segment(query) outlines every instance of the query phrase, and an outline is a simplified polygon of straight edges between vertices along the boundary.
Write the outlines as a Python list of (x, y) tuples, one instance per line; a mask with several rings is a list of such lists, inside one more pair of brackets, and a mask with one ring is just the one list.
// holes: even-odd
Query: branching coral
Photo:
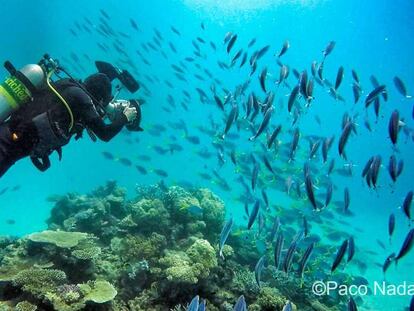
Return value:
[(179, 251), (167, 251), (166, 256), (160, 259), (160, 264), (166, 267), (165, 273), (168, 280), (174, 282), (181, 282), (193, 284), (197, 283), (199, 279), (206, 278), (209, 274), (211, 269), (217, 266), (216, 252), (209, 242), (201, 239), (197, 239), (185, 252)]
[(49, 291), (53, 291), (56, 287), (65, 283), (66, 279), (66, 274), (62, 271), (54, 269), (41, 269), (31, 268), (20, 272), (14, 277), (12, 282), (16, 286), (21, 287), (25, 291), (33, 295), (38, 297), (42, 297), (45, 293)]
[(131, 219), (136, 225), (137, 230), (141, 233), (146, 234), (153, 232), (164, 233), (169, 231), (170, 225), (170, 215), (168, 211), (164, 206), (161, 200), (157, 199), (151, 200), (147, 199), (143, 199), (131, 205), (130, 209), (131, 211)]

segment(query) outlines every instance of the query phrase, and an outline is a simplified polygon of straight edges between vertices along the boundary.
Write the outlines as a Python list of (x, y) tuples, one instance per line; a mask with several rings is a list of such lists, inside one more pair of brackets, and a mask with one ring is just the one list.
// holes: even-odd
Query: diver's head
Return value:
[(97, 101), (101, 103), (102, 106), (106, 107), (112, 99), (112, 87), (111, 82), (107, 75), (101, 73), (97, 73), (91, 75), (85, 79), (84, 84), (87, 90)]

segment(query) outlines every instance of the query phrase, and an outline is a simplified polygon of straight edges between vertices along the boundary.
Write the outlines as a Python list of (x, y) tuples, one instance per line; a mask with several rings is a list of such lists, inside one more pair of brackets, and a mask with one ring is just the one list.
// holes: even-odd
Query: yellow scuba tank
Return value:
[(18, 110), (23, 105), (32, 100), (33, 93), (43, 87), (46, 82), (46, 75), (42, 67), (36, 64), (29, 64), (17, 71), (12, 64), (7, 61), (4, 65), (10, 74), (0, 85), (0, 122), (5, 121), (10, 116), (12, 112)]

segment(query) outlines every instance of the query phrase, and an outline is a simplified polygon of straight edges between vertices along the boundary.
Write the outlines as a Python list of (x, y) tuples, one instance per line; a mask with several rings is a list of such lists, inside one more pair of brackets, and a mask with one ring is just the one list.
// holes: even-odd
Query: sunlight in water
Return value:
[(237, 11), (260, 10), (274, 8), (278, 6), (285, 5), (313, 6), (325, 0), (184, 0), (185, 3), (190, 6), (200, 8), (221, 10), (222, 11)]

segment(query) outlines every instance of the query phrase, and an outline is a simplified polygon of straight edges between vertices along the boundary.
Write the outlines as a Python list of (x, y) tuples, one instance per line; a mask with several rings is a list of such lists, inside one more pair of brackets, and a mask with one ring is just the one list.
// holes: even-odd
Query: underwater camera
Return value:
[[(129, 92), (134, 93), (140, 88), (139, 84), (133, 76), (126, 70), (121, 70), (115, 67), (111, 64), (106, 62), (100, 61), (96, 61), (95, 64), (99, 72), (107, 75), (110, 80), (118, 79), (121, 83)], [(140, 107), (143, 102), (142, 100), (134, 99), (130, 99), (129, 102), (132, 107), (136, 108), (137, 112), (137, 118), (125, 127), (130, 131), (144, 131), (140, 126), (141, 120), (141, 107)], [(121, 89), (118, 89), (118, 95)], [(113, 98), (116, 99), (117, 95)]]
[(142, 113), (141, 115), (141, 105), (140, 101), (135, 99), (130, 99), (132, 100), (129, 100), (131, 106), (135, 108), (136, 108), (137, 114), (137, 116), (133, 121), (126, 125), (126, 128), (130, 131), (143, 131), (143, 130), (140, 126)]
[(106, 62), (100, 61), (96, 61), (95, 64), (99, 72), (104, 74), (108, 76), (108, 77), (112, 82), (114, 79), (118, 79), (127, 90), (132, 93), (136, 92), (139, 88), (139, 84), (133, 76), (126, 70), (121, 70), (115, 67), (111, 64)]

